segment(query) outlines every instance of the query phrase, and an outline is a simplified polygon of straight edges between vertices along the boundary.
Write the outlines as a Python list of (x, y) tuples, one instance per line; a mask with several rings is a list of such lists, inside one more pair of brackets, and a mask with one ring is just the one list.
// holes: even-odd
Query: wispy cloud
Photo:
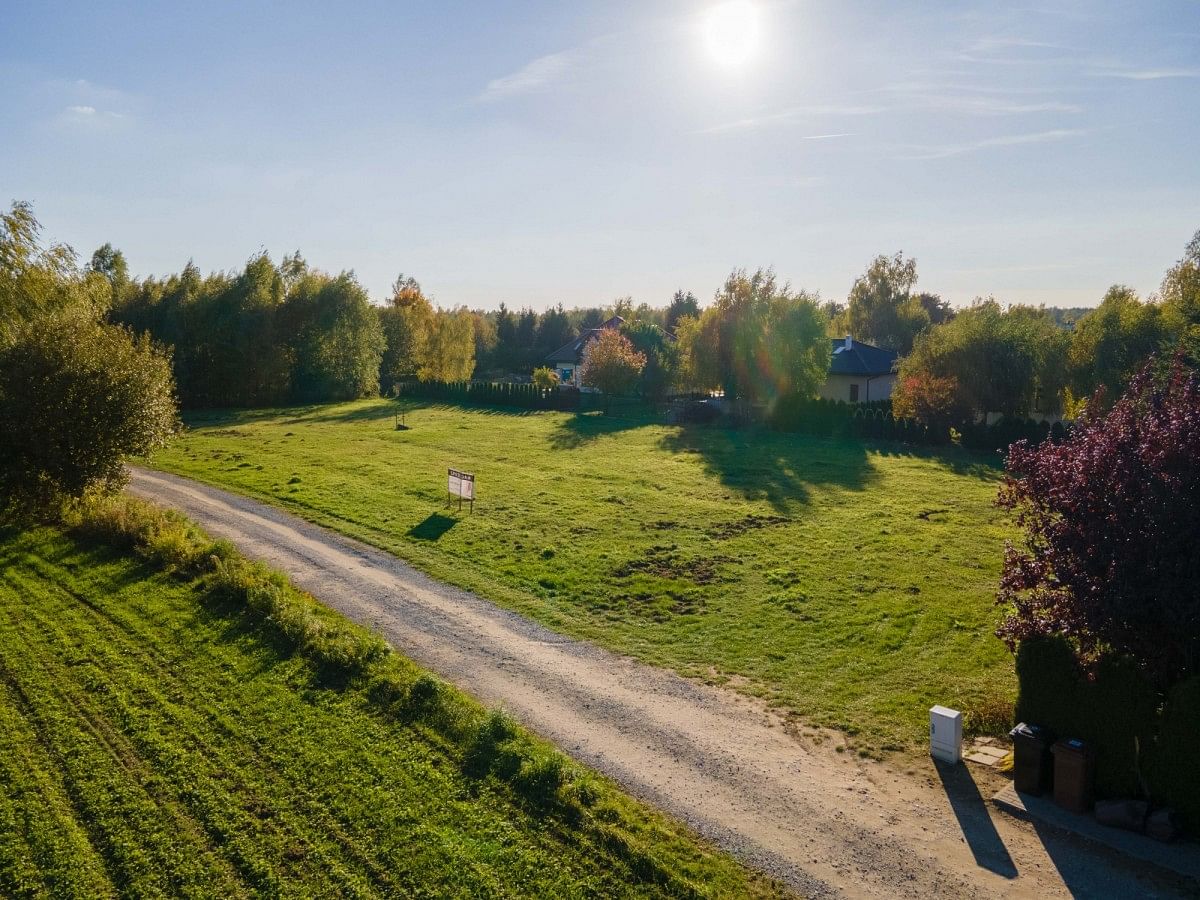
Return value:
[(1120, 69), (1100, 69), (1089, 73), (1095, 77), (1106, 77), (1140, 81), (1182, 78), (1200, 78), (1200, 68), (1180, 68)]
[(133, 117), (140, 104), (138, 97), (125, 91), (97, 84), (85, 79), (51, 81), (46, 83), (50, 98), (62, 104), (55, 118), (60, 125), (78, 127), (100, 127)]
[[(888, 107), (880, 105), (812, 105), (806, 106), (791, 107), (777, 112), (736, 120), (697, 130), (695, 134), (716, 134), (730, 132), (751, 130), (764, 127), (823, 117), (847, 117), (871, 115), (885, 111)], [(848, 136), (840, 133), (832, 136)]]
[(1062, 113), (1077, 113), (1081, 111), (1080, 105), (1053, 99), (1033, 100), (1027, 97), (1016, 98), (994, 91), (906, 89), (902, 88), (894, 91), (898, 104), (906, 109), (938, 111), (973, 116), (1010, 116), (1051, 112)]
[(914, 153), (903, 155), (899, 158), (917, 160), (940, 159), (961, 155), (991, 148), (1046, 143), (1064, 140), (1085, 135), (1085, 131), (1077, 129), (1055, 129), (1040, 132), (1006, 135), (958, 144), (918, 148)]
[(490, 81), (478, 98), (482, 102), (492, 102), (523, 94), (541, 91), (562, 80), (576, 62), (581, 54), (580, 48), (573, 48), (536, 58), (521, 68), (509, 74)]

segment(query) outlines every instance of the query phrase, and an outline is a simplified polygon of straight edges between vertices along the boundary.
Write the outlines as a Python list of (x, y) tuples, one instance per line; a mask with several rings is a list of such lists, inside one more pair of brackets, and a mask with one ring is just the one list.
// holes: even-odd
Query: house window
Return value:
[(849, 399), (851, 403), (857, 403), (859, 400), (859, 384), (851, 384), (849, 387)]
[(573, 375), (573, 370), (570, 368), (562, 368), (560, 374), (560, 380), (563, 382), (571, 382)]

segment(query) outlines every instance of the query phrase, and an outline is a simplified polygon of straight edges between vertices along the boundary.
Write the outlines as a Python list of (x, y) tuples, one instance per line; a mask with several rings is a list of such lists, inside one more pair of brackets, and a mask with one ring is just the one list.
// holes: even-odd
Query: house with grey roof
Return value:
[(559, 377), (560, 384), (581, 387), (580, 369), (587, 346), (605, 330), (619, 330), (624, 323), (622, 316), (614, 316), (595, 328), (583, 331), (577, 338), (548, 355), (546, 361)]
[(867, 402), (890, 399), (896, 380), (895, 366), (899, 356), (898, 352), (856, 341), (848, 334), (844, 339), (838, 338), (832, 340), (832, 354), (828, 376), (818, 393), (821, 398), (852, 403)]

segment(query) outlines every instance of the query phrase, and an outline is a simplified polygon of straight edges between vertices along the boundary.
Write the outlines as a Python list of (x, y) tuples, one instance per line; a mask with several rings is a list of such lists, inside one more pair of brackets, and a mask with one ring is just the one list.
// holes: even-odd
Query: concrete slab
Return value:
[(992, 803), (1000, 809), (1019, 818), (1045, 823), (1099, 843), (1130, 857), (1147, 862), (1200, 882), (1200, 845), (1190, 842), (1163, 843), (1139, 834), (1101, 825), (1092, 816), (1073, 813), (1058, 807), (1049, 796), (1036, 797), (1020, 793), (1010, 784), (992, 798)]

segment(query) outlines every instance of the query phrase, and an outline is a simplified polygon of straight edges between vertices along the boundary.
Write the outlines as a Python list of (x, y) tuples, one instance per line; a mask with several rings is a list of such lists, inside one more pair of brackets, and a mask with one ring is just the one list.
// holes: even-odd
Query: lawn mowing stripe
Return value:
[[(546, 821), (541, 823), (547, 833), (538, 833), (534, 821), (518, 809), (512, 809), (513, 821), (500, 823), (484, 832), (452, 828), (446, 833), (437, 824), (440, 813), (431, 818), (417, 807), (407, 815), (434, 822), (433, 830), (423, 826), (414, 834), (410, 828), (412, 842), (427, 844), (431, 841), (444, 848), (444, 852), (434, 851), (442, 860), (441, 869), (454, 872), (441, 882), (437, 893), (470, 896), (484, 892), (496, 895), (519, 895), (525, 892), (520, 886), (546, 885), (548, 877), (558, 877), (562, 895), (579, 895), (581, 888), (588, 893), (615, 895), (635, 889), (634, 883), (622, 883), (625, 862), (604, 851), (594, 835), (582, 836), (563, 831), (561, 823)], [(80, 580), (76, 569), (87, 572), (86, 587), (95, 588), (94, 593), (104, 595), (105, 599), (84, 616), (86, 628), (77, 621), (66, 631), (78, 640), (104, 645), (110, 637), (107, 631), (128, 632), (107, 654), (95, 655), (95, 659), (104, 665), (89, 667), (87, 674), (89, 682), (98, 688), (111, 687), (104, 678), (118, 678), (146, 664), (146, 655), (150, 654), (160, 661), (171, 660), (155, 647), (150, 647), (131, 623), (152, 609), (155, 613), (144, 627), (152, 631), (155, 625), (170, 634), (171, 616), (158, 615), (164, 611), (153, 604), (140, 604), (137, 595), (122, 596), (124, 589), (108, 590), (102, 573), (120, 567), (112, 565), (80, 566), (78, 562), (89, 562), (87, 555), (74, 559), (62, 559), (59, 576), (70, 582)], [(173, 679), (175, 669), (169, 668), (165, 676), (159, 677), (154, 669), (131, 687), (135, 689), (124, 694), (145, 703), (147, 697), (164, 691), (175, 697), (181, 689)], [(178, 596), (186, 597), (186, 602), (173, 604), (183, 612), (174, 619), (182, 624), (177, 633), (195, 634), (196, 626), (188, 624), (195, 619), (197, 610), (192, 597), (177, 589)], [(457, 776), (451, 780), (460, 785), (458, 791), (467, 791), (458, 802), (470, 804), (473, 796), (488, 797), (493, 792), (487, 783), (465, 783)], [(208, 661), (202, 654), (181, 667), (202, 682), (205, 671), (220, 671), (219, 660)], [(400, 887), (401, 892), (419, 893), (423, 883), (412, 871), (401, 866), (402, 871), (397, 880), (402, 884), (411, 885), (411, 890)], [(318, 706), (341, 710), (348, 705), (335, 700), (337, 696), (326, 691), (315, 695)], [(386, 771), (372, 771), (365, 775), (373, 790), (386, 791)], [(532, 841), (539, 848), (536, 853), (514, 853), (522, 841)], [(335, 794), (326, 795), (319, 790), (309, 793), (314, 803), (337, 799)], [(123, 621), (98, 624), (91, 619), (106, 612)], [(399, 846), (387, 848), (390, 859), (407, 849), (401, 839), (391, 841)], [(243, 650), (251, 642), (248, 636), (237, 637), (237, 650)], [(121, 692), (109, 689), (105, 703), (114, 703)], [(214, 644), (213, 649), (233, 654), (233, 645)], [(362, 696), (352, 693), (355, 701), (347, 706), (357, 710), (362, 703)], [(31, 627), (38, 632), (45, 626), (45, 620), (39, 616)], [(182, 657), (184, 650), (174, 641), (166, 645)], [(507, 867), (508, 874), (502, 882), (499, 875), (501, 863)], [(129, 716), (117, 709), (111, 714), (114, 720)], [(428, 754), (439, 741), (433, 740), (421, 754)], [(326, 768), (336, 767), (340, 760), (332, 759), (326, 763)], [(600, 851), (598, 855), (584, 852), (588, 846)], [(271, 733), (263, 733), (267, 745), (271, 746)], [(384, 727), (380, 733), (395, 733), (397, 729)], [(569, 844), (579, 852), (563, 853)], [(52, 577), (53, 571), (43, 570), (42, 577)], [(508, 835), (515, 835), (519, 844), (513, 845)], [(378, 723), (370, 728), (379, 732), (383, 723)], [(484, 863), (486, 853), (496, 862)], [(416, 850), (427, 854), (430, 848), (426, 847)], [(651, 886), (642, 884), (640, 893)], [(302, 766), (295, 771), (303, 777)], [(255, 685), (249, 684), (245, 690), (252, 690)], [(100, 690), (99, 695), (103, 698), (107, 692)], [(323, 786), (333, 791), (333, 784)], [(57, 610), (45, 615), (58, 615)], [(298, 666), (292, 675), (301, 672)], [(513, 869), (514, 860), (520, 865)]]
[[(123, 891), (148, 892), (160, 895), (190, 894), (189, 885), (225, 883), (229, 894), (241, 894), (221, 858), (213, 854), (197, 825), (178, 804), (162, 795), (160, 780), (94, 704), (94, 695), (79, 679), (89, 674), (90, 666), (62, 666), (59, 654), (37, 640), (48, 635), (63, 647), (57, 616), (45, 615), (54, 598), (44, 590), (15, 622), (12, 608), (6, 608), (10, 634), (17, 633), (23, 640), (5, 642), (6, 653), (0, 662), (0, 676), (5, 677), (43, 745), (61, 766), (79, 820), (87, 825), (92, 840), (108, 863), (111, 879)], [(134, 836), (148, 830), (160, 839), (142, 849)], [(70, 619), (70, 610), (64, 607), (52, 610), (61, 619)], [(11, 573), (5, 573), (5, 580), (12, 585)]]
[(0, 681), (0, 890), (8, 897), (61, 896), (115, 897), (115, 891), (106, 874), (103, 861), (94, 850), (85, 830), (80, 827), (55, 767), (17, 707), (17, 700), (7, 683)]
[[(171, 683), (171, 675), (161, 668), (147, 673), (134, 670), (131, 661), (151, 659), (147, 644), (133, 640), (112, 622), (99, 615), (91, 605), (80, 604), (75, 611), (91, 613), (103, 639), (87, 631), (78, 617), (63, 617), (61, 622), (51, 621), (31, 610), (30, 617), (49, 632), (75, 623), (70, 638), (87, 640), (97, 664), (88, 670), (90, 695), (106, 705), (108, 716), (120, 723), (133, 752), (146, 757), (157, 771), (176, 777), (161, 782), (172, 795), (172, 803), (183, 803), (243, 875), (263, 890), (276, 884), (275, 876), (257, 860), (257, 848), (242, 836), (256, 833), (276, 835), (277, 858), (302, 857), (310, 880), (317, 871), (337, 882), (339, 892), (355, 893), (362, 888), (357, 878), (343, 871), (340, 861), (329, 856), (319, 841), (305, 840), (303, 851), (294, 844), (300, 834), (280, 832), (273, 821), (266, 828), (245, 809), (249, 804), (266, 809), (268, 791), (256, 800), (241, 763), (200, 738), (207, 730), (192, 727), (181, 713), (193, 713), (192, 706), (170, 703), (156, 686)], [(127, 674), (142, 702), (130, 705), (122, 696), (120, 675)], [(310, 832), (319, 833), (330, 824), (321, 822), (320, 809), (298, 819), (310, 824)], [(239, 783), (252, 796), (239, 799), (236, 793), (215, 787), (231, 780)], [(175, 745), (184, 736), (191, 739), (191, 753)], [(194, 700), (194, 693), (180, 689), (176, 693)], [(188, 763), (204, 771), (182, 771)], [(71, 592), (61, 585), (54, 586), (70, 596)], [(273, 796), (284, 796), (286, 791), (278, 790)], [(199, 783), (211, 786), (202, 792)], [(168, 732), (174, 740), (162, 738)]]

